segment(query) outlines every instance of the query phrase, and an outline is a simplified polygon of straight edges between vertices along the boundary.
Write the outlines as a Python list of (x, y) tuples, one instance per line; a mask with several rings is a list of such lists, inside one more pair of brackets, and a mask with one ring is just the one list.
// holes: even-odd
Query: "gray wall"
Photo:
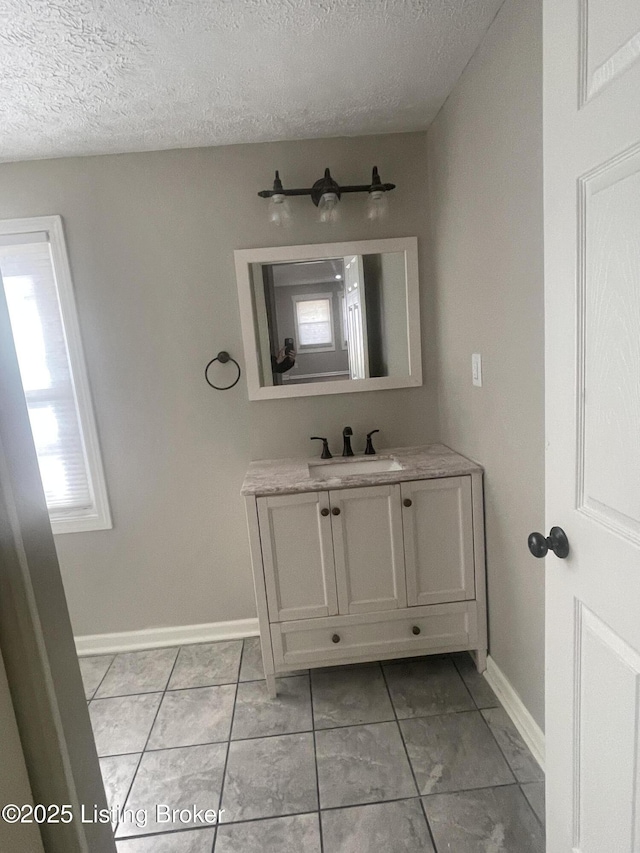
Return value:
[[(328, 435), (335, 451), (344, 424), (354, 427), (356, 449), (364, 449), (364, 432), (380, 427), (379, 446), (419, 444), (437, 439), (434, 378), (428, 353), (424, 388), (287, 400), (248, 402), (244, 378), (231, 392), (213, 392), (203, 380), (203, 366), (222, 348), (243, 362), (233, 257), (236, 248), (418, 235), (421, 259), (425, 253), (426, 185), (418, 179), (424, 172), (425, 134), (418, 133), (30, 162), (0, 165), (0, 218), (60, 213), (64, 220), (114, 522), (114, 530), (58, 536), (56, 541), (75, 634), (81, 635), (254, 617), (255, 609), (243, 505), (238, 492), (249, 460), (320, 453), (308, 436)], [(328, 165), (339, 182), (366, 182), (375, 163), (384, 177), (397, 183), (388, 223), (368, 223), (364, 217), (365, 196), (348, 195), (344, 198), (342, 223), (327, 227), (316, 222), (315, 209), (308, 199), (292, 200), (297, 220), (287, 232), (267, 223), (266, 203), (255, 194), (269, 185), (276, 167), (289, 186), (310, 185)], [(423, 280), (422, 308), (426, 342), (433, 338), (433, 309), (430, 290)], [(232, 371), (229, 365), (213, 375), (224, 382)]]
[[(527, 553), (527, 534), (544, 523), (543, 306), (541, 7), (540, 0), (506, 0), (492, 27), (428, 133), (431, 236), (427, 270), (438, 314), (438, 402), (441, 440), (484, 464), (486, 471), (485, 484), (491, 655), (511, 682), (538, 723), (543, 724), (544, 647), (544, 566)], [(484, 388), (471, 385), (471, 353), (483, 354)]]

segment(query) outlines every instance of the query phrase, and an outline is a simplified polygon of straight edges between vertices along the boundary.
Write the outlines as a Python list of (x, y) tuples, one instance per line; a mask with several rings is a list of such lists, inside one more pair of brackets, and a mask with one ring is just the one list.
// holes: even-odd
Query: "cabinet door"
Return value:
[(412, 606), (475, 599), (471, 487), (470, 476), (459, 477), (410, 482), (401, 484), (408, 604)]
[(388, 610), (406, 606), (406, 593), (402, 535), (402, 523), (399, 485), (331, 491), (330, 496), (339, 611), (343, 614)]
[[(335, 574), (328, 492), (257, 498), (258, 512), (269, 616), (271, 622), (329, 616), (337, 613)], [(322, 509), (327, 510), (326, 516), (321, 514)]]

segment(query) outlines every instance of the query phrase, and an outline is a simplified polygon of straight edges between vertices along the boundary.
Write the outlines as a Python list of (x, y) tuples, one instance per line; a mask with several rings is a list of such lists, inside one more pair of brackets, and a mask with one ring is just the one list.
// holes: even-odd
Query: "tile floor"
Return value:
[[(127, 818), (114, 825), (118, 853), (375, 853), (382, 851), (419, 853), (544, 853), (544, 779), (540, 769), (487, 684), (466, 654), (306, 671), (278, 679), (279, 697), (271, 701), (265, 691), (258, 638), (86, 658), (80, 662), (109, 804), (146, 815), (146, 821)], [(223, 809), (220, 826), (208, 826), (199, 818), (168, 823), (156, 811), (156, 803), (176, 809)]]

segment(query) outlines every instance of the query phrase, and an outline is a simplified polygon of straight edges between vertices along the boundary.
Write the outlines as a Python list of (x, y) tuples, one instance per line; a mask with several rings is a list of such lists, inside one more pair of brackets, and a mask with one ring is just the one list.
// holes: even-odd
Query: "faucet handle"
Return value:
[(375, 429), (370, 432), (366, 435), (367, 440), (365, 452), (365, 455), (375, 455), (376, 452), (373, 446), (372, 439), (372, 435), (381, 431), (379, 429)]
[(342, 456), (346, 457), (355, 456), (351, 445), (351, 438), (353, 435), (353, 429), (349, 426), (345, 426), (342, 433), (343, 435), (343, 449)]
[(321, 459), (329, 459), (333, 457), (329, 449), (328, 443), (328, 439), (324, 437), (312, 436), (314, 437), (310, 437), (310, 440), (319, 440), (323, 442), (323, 447), (321, 455)]

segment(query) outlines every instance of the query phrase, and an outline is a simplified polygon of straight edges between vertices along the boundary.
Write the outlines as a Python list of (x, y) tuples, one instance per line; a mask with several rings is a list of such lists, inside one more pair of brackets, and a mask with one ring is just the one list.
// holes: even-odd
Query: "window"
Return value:
[(111, 528), (111, 522), (104, 477), (81, 343), (70, 272), (60, 216), (48, 216), (29, 219), (0, 221), (0, 274), (5, 293), (44, 491), (54, 534)]
[(309, 352), (331, 351), (335, 349), (332, 298), (332, 293), (324, 294), (297, 295), (292, 297), (294, 303), (298, 350)]

